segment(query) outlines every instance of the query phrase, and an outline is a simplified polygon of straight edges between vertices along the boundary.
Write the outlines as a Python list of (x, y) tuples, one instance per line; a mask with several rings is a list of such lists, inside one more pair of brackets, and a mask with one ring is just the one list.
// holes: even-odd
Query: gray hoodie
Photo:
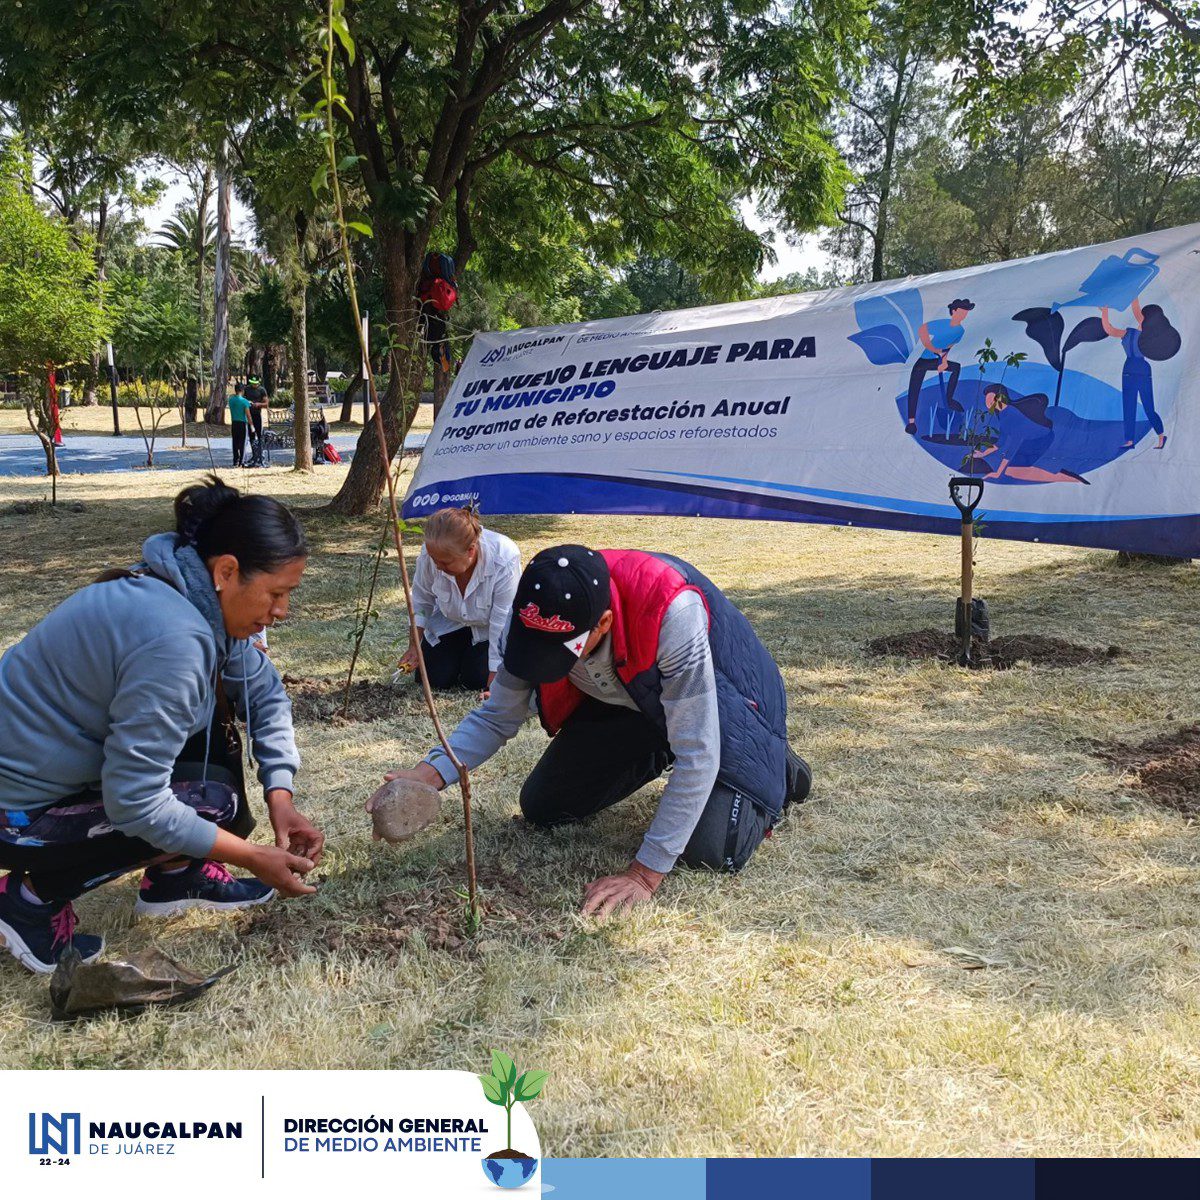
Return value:
[(210, 574), (192, 547), (180, 547), (175, 534), (158, 534), (144, 542), (142, 567), (153, 574), (86, 586), (56, 608), (0, 657), (0, 808), (29, 811), (89, 787), (100, 787), (107, 816), (115, 829), (171, 853), (202, 859), (213, 847), (217, 828), (173, 796), (169, 786), (173, 765), (188, 738), (208, 727), (214, 714), (216, 671), (221, 670), (231, 704), (245, 720), (263, 788), (292, 788), (299, 761), (293, 734), (290, 703), (277, 670), (260, 650), (227, 636)]

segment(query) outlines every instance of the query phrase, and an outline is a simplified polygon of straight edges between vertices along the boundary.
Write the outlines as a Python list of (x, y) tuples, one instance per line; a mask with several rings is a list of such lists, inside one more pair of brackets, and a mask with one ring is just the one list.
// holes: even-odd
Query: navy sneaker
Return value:
[(68, 946), (73, 945), (85, 963), (95, 960), (102, 952), (104, 945), (103, 938), (75, 932), (76, 917), (71, 903), (32, 904), (21, 896), (21, 877), (10, 873), (0, 880), (0, 940), (23, 966), (34, 973), (49, 974), (55, 970), (58, 959)]
[(159, 868), (149, 868), (145, 871), (135, 906), (136, 914), (151, 916), (170, 916), (192, 909), (234, 910), (265, 903), (275, 895), (274, 889), (254, 879), (235, 879), (223, 865), (214, 861), (205, 861), (183, 871), (168, 873)]
[(786, 784), (787, 789), (784, 802), (785, 809), (792, 804), (803, 803), (810, 794), (812, 782), (812, 771), (808, 763), (789, 747), (787, 751)]

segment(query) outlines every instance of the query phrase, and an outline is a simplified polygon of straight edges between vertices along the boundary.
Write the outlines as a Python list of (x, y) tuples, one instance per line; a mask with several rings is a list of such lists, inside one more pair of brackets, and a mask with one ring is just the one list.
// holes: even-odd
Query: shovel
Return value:
[(984, 480), (977, 478), (957, 476), (950, 479), (949, 486), (950, 497), (960, 513), (961, 523), (961, 581), (960, 620), (956, 621), (956, 631), (960, 633), (961, 641), (957, 661), (959, 665), (969, 666), (971, 661), (971, 644), (974, 620), (972, 589), (973, 577), (973, 523), (975, 511), (982, 498), (984, 490)]

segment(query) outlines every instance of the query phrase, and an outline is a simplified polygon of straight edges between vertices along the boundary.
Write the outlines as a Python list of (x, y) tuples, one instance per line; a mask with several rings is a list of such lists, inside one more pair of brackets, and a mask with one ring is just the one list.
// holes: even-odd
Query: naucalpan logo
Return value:
[[(172, 1155), (175, 1141), (241, 1140), (243, 1136), (243, 1123), (239, 1121), (158, 1120), (118, 1121), (110, 1120), (88, 1120), (87, 1126), (88, 1152), (92, 1154), (108, 1154), (108, 1142), (118, 1143), (117, 1153), (152, 1153), (162, 1155)], [(65, 1157), (81, 1155), (83, 1119), (80, 1113), (42, 1113), (28, 1113), (28, 1154), (41, 1157), (56, 1155)], [(147, 1148), (147, 1143), (154, 1143), (153, 1148)]]
[(532, 339), (505, 346), (497, 347), (485, 353), (480, 360), (482, 364), (491, 364), (510, 359), (524, 353), (542, 346), (560, 343), (565, 340), (565, 335), (553, 335), (540, 338)]

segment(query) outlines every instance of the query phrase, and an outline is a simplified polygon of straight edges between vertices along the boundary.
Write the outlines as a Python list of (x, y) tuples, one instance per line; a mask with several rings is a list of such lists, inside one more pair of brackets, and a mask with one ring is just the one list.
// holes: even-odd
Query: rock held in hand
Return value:
[(408, 840), (435, 821), (439, 816), (440, 804), (438, 791), (427, 784), (407, 779), (395, 779), (386, 783), (374, 793), (370, 802), (374, 834), (392, 844)]

